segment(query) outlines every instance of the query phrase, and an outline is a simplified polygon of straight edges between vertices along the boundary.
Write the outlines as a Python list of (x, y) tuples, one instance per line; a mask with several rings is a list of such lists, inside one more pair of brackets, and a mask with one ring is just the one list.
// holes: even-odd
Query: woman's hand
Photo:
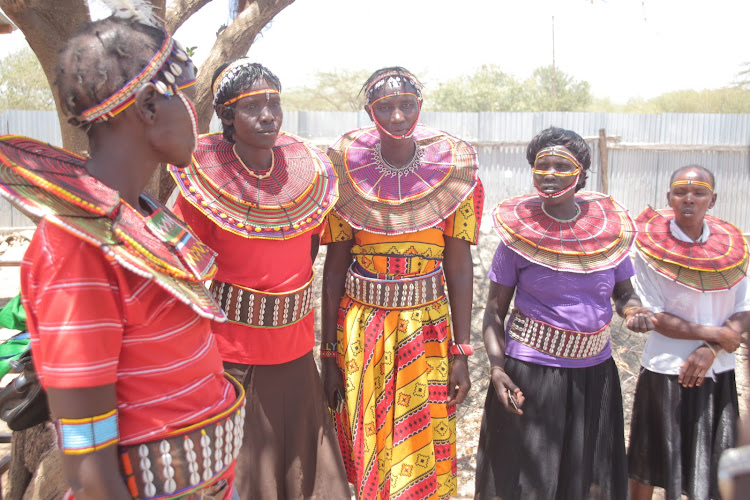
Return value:
[(637, 307), (635, 308), (631, 308), (626, 311), (624, 316), (627, 328), (635, 332), (647, 332), (653, 330), (655, 326), (654, 319), (654, 315), (648, 309), (641, 307)]
[(680, 373), (677, 381), (685, 388), (702, 386), (706, 374), (712, 365), (715, 358), (711, 349), (707, 345), (703, 345), (694, 350), (680, 368)]
[(508, 411), (515, 414), (522, 415), (523, 413), (522, 408), (525, 398), (521, 390), (499, 366), (491, 370), (491, 380), (497, 396), (499, 400)]
[(448, 390), (448, 405), (454, 405), (461, 404), (465, 399), (471, 387), (470, 377), (468, 367), (467, 356), (460, 355), (456, 355), (451, 363)]
[(719, 327), (715, 327), (716, 333), (713, 341), (717, 343), (724, 350), (730, 353), (734, 352), (740, 345), (743, 339), (741, 333), (727, 326), (721, 326)]
[(344, 382), (342, 374), (338, 366), (336, 358), (322, 358), (321, 363), (321, 376), (323, 381), (324, 391), (330, 410), (340, 411), (339, 402), (336, 395), (338, 393), (342, 398), (344, 394)]

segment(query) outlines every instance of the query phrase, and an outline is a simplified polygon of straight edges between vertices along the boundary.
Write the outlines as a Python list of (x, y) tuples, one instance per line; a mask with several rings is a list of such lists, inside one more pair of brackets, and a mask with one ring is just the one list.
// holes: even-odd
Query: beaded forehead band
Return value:
[[(247, 58), (242, 58), (236, 60), (231, 63), (219, 74), (215, 80), (212, 88), (213, 96), (214, 96), (213, 103), (214, 108), (219, 104), (228, 104), (227, 102), (223, 103), (218, 101), (218, 97), (229, 84), (246, 68), (258, 64)], [(269, 89), (269, 91), (280, 92), (277, 90)], [(271, 72), (264, 68), (269, 73)], [(239, 99), (237, 98), (234, 102)]]
[(552, 146), (541, 149), (537, 154), (535, 158), (534, 165), (536, 165), (537, 161), (541, 158), (549, 156), (555, 156), (563, 158), (571, 162), (577, 167), (576, 170), (569, 172), (559, 172), (552, 170), (541, 170), (531, 167), (535, 174), (546, 175), (550, 174), (564, 177), (569, 176), (576, 175), (584, 169), (578, 159), (562, 146)]
[[(176, 86), (177, 77), (181, 76), (183, 71), (178, 62), (187, 62), (189, 58), (184, 48), (170, 36), (168, 32), (161, 28), (165, 36), (164, 41), (159, 49), (142, 71), (111, 96), (101, 103), (86, 110), (74, 118), (73, 122), (81, 125), (107, 120), (117, 115), (134, 102), (136, 93), (148, 82), (154, 83), (157, 91), (163, 95), (172, 96), (179, 88), (186, 88), (196, 83), (193, 79)], [(164, 81), (158, 79), (159, 74)]]
[(670, 190), (676, 186), (683, 185), (695, 185), (705, 187), (711, 191), (713, 191), (713, 187), (708, 183), (702, 181), (692, 180), (679, 180), (672, 183), (670, 187)]
[(370, 105), (374, 103), (373, 99), (374, 93), (384, 87), (386, 87), (384, 94), (380, 99), (391, 95), (406, 94), (405, 92), (388, 92), (388, 89), (403, 88), (404, 83), (409, 82), (414, 88), (417, 94), (409, 93), (416, 96), (419, 101), (422, 101), (421, 84), (414, 76), (403, 71), (393, 70), (383, 74), (376, 80), (370, 83), (365, 89), (366, 100)]
[(228, 105), (232, 104), (246, 97), (263, 94), (266, 96), (266, 100), (270, 99), (270, 94), (279, 94), (279, 91), (275, 89), (261, 89), (247, 92), (239, 95), (221, 104)]

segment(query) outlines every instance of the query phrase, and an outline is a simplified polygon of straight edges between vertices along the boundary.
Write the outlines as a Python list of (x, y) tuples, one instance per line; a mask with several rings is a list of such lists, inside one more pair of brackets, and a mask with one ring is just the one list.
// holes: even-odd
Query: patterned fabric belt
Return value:
[(164, 499), (178, 498), (209, 486), (231, 466), (239, 452), (243, 437), (245, 410), (245, 398), (244, 389), (234, 378), (224, 374), (236, 389), (237, 399), (229, 408), (206, 420), (186, 428), (180, 429), (161, 439), (119, 449), (122, 474), (134, 500), (155, 498)]
[(314, 274), (309, 281), (300, 288), (288, 292), (276, 293), (265, 292), (241, 286), (214, 280), (211, 286), (212, 293), (230, 321), (244, 324), (252, 327), (277, 328), (293, 324), (299, 321), (312, 311), (314, 304), (312, 286)]
[(601, 352), (610, 338), (610, 323), (599, 331), (591, 333), (578, 332), (565, 330), (528, 317), (522, 314), (518, 309), (513, 309), (510, 323), (509, 336), (516, 341), (534, 349), (557, 357), (573, 359), (581, 359), (595, 356)]
[(346, 280), (346, 293), (353, 299), (363, 304), (376, 307), (390, 309), (402, 309), (419, 307), (437, 301), (445, 296), (444, 287), (444, 278), (441, 266), (427, 274), (415, 277), (390, 280), (386, 280), (375, 278), (365, 277), (357, 273), (350, 266)]

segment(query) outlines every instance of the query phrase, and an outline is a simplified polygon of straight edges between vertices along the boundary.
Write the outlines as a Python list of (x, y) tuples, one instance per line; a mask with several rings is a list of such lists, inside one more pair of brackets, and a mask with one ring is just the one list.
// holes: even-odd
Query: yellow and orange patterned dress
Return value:
[[(355, 280), (353, 276), (398, 281), (434, 276), (433, 285), (438, 292), (427, 296), (427, 303), (423, 300), (396, 301), (398, 307), (383, 307), (365, 299), (356, 300), (348, 290), (340, 304), (337, 329), (338, 363), (345, 381), (344, 408), (335, 417), (339, 439), (349, 479), (358, 490), (358, 499), (396, 499), (446, 498), (456, 494), (456, 449), (455, 406), (448, 406), (449, 343), (452, 339), (448, 299), (443, 292), (442, 262), (446, 237), (458, 238), (476, 245), (484, 198), (482, 186), (477, 177), (474, 162), (474, 181), (456, 207), (442, 219), (430, 227), (411, 232), (387, 235), (356, 228), (336, 209), (328, 215), (321, 238), (323, 244), (353, 240), (353, 262), (348, 279)], [(328, 151), (341, 179), (342, 156)]]

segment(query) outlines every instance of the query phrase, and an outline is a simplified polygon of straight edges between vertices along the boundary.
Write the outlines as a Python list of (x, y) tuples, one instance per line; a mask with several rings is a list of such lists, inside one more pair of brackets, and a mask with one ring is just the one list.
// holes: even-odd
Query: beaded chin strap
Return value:
[[(561, 146), (551, 146), (540, 150), (535, 157), (534, 167), (532, 167), (532, 172), (537, 175), (552, 175), (556, 177), (568, 177), (575, 176), (572, 184), (555, 193), (545, 193), (535, 186), (539, 196), (546, 199), (552, 199), (560, 197), (576, 187), (583, 168), (581, 164), (575, 156)], [(555, 156), (563, 158), (569, 161), (575, 165), (577, 168), (569, 172), (559, 172), (555, 170), (543, 170), (535, 168), (536, 164), (539, 159), (548, 156)]]
[[(365, 89), (365, 93), (368, 107), (372, 107), (376, 102), (389, 97), (403, 95), (410, 95), (415, 97), (418, 102), (418, 108), (419, 114), (410, 129), (404, 135), (396, 135), (392, 134), (385, 129), (378, 120), (374, 113), (372, 113), (373, 120), (380, 131), (393, 138), (398, 139), (410, 138), (413, 134), (417, 124), (423, 101), (421, 90), (422, 86), (415, 76), (409, 73), (402, 71), (395, 70), (384, 73), (376, 80), (370, 83)], [(411, 84), (416, 92), (404, 92), (399, 90), (389, 91), (389, 89), (402, 89), (407, 82)], [(373, 99), (375, 92), (384, 87), (387, 87), (382, 96)]]

